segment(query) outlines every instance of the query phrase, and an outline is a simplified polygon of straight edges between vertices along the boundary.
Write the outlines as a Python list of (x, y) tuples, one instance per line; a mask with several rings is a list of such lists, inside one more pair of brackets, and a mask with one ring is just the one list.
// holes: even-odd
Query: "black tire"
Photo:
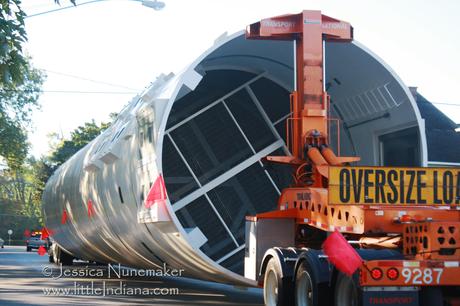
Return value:
[(287, 282), (283, 280), (281, 270), (279, 263), (275, 258), (271, 258), (268, 263), (264, 276), (264, 299), (265, 305), (270, 306), (288, 306), (293, 305), (293, 293), (292, 286), (289, 286)]
[(61, 265), (66, 265), (66, 266), (74, 264), (73, 263), (73, 256), (64, 251), (65, 250), (60, 249), (59, 255), (60, 261), (63, 264)]
[(53, 260), (56, 265), (60, 265), (60, 264), (68, 266), (73, 264), (73, 261), (74, 257), (66, 252), (56, 245), (53, 249), (52, 253), (53, 255)]
[(56, 247), (53, 247), (52, 255), (53, 259), (53, 261), (56, 265), (60, 265), (61, 264), (59, 255), (60, 251), (59, 247), (55, 246)]
[(317, 281), (313, 272), (308, 262), (304, 260), (301, 263), (296, 273), (295, 284), (295, 306), (317, 306), (319, 297), (318, 294), (318, 288)]
[(356, 283), (353, 278), (346, 275), (342, 273), (338, 273), (336, 282), (335, 283), (335, 297), (334, 306), (360, 306), (359, 294), (358, 287)]

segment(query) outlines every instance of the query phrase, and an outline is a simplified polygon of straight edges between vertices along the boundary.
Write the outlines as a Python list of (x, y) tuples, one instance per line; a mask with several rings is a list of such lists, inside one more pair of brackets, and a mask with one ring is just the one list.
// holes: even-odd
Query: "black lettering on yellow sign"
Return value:
[(447, 187), (453, 185), (453, 176), (451, 172), (444, 172), (443, 181), (444, 182), (443, 187), (443, 198), (446, 204), (451, 204), (453, 199), (453, 189)]
[(426, 188), (426, 184), (424, 181), (424, 176), (426, 175), (426, 171), (424, 170), (421, 170), (417, 171), (417, 203), (420, 204), (426, 204), (426, 200), (424, 197), (422, 190), (423, 190)]
[(387, 197), (388, 203), (393, 204), (397, 203), (398, 197), (398, 190), (394, 182), (395, 181), (397, 180), (398, 175), (397, 171), (393, 170), (390, 170), (388, 173), (388, 184), (392, 192), (392, 196), (389, 192), (387, 195)]
[(433, 199), (434, 204), (442, 204), (441, 198), (440, 200), (438, 197), (438, 171), (434, 171), (434, 186), (433, 190), (434, 196), (434, 201)]
[(330, 174), (330, 191), (331, 203), (348, 204), (438, 204), (460, 204), (460, 169), (441, 169), (427, 168), (423, 169), (415, 168), (403, 168), (395, 169), (364, 167), (349, 168), (333, 167)]

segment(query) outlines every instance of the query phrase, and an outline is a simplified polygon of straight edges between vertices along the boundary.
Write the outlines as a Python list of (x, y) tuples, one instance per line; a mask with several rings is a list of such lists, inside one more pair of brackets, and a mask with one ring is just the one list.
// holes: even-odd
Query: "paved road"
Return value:
[(48, 256), (40, 256), (35, 252), (26, 252), (24, 247), (7, 246), (0, 250), (0, 305), (5, 306), (30, 305), (157, 305), (251, 305), (263, 305), (263, 299), (261, 290), (256, 288), (235, 288), (231, 286), (193, 280), (187, 278), (127, 276), (118, 277), (113, 269), (109, 277), (107, 268), (99, 266), (92, 266), (82, 262), (77, 262), (73, 267), (63, 267), (63, 273), (67, 275), (60, 277), (61, 271), (57, 266), (48, 263)]

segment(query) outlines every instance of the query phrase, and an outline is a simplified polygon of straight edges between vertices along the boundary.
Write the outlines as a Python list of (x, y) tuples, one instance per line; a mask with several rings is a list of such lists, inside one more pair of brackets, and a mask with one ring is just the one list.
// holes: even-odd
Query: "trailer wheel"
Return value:
[(62, 264), (63, 265), (72, 265), (73, 263), (73, 259), (74, 259), (72, 255), (68, 254), (68, 253), (61, 249), (60, 252), (60, 261)]
[(66, 265), (72, 265), (73, 263), (73, 256), (69, 254), (56, 245), (53, 250), (53, 260), (56, 265), (61, 265), (59, 264)]
[(51, 254), (48, 255), (49, 259), (48, 257), (49, 263), (54, 263), (54, 256)]
[(346, 275), (342, 273), (338, 273), (335, 289), (335, 301), (334, 306), (359, 306), (359, 298), (358, 289), (355, 282), (354, 283), (353, 278)]
[(318, 305), (318, 289), (311, 268), (305, 260), (300, 264), (296, 274), (295, 291), (295, 298), (296, 306), (314, 306)]
[(266, 306), (284, 306), (290, 305), (289, 300), (291, 297), (290, 295), (292, 294), (291, 290), (287, 289), (283, 281), (282, 277), (281, 268), (278, 262), (275, 258), (271, 258), (268, 262), (264, 277), (264, 301)]
[(56, 244), (53, 248), (52, 254), (53, 260), (53, 261), (56, 265), (60, 265), (61, 262), (60, 261), (59, 254), (60, 250), (57, 246)]

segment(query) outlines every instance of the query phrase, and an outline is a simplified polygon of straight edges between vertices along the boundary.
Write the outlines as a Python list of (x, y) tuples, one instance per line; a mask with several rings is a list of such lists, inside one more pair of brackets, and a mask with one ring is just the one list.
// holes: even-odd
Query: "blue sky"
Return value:
[[(28, 18), (25, 23), (29, 38), (26, 49), (31, 56), (36, 67), (46, 70), (48, 76), (40, 102), (43, 108), (33, 116), (33, 128), (30, 133), (33, 155), (38, 156), (49, 151), (47, 134), (54, 132), (61, 133), (65, 136), (79, 125), (94, 118), (98, 121), (107, 120), (109, 113), (118, 111), (138, 92), (147, 86), (160, 73), (177, 72), (209, 47), (218, 36), (225, 32), (231, 33), (243, 29), (246, 25), (264, 18), (289, 13), (297, 13), (304, 9), (320, 9), (326, 15), (348, 21), (354, 26), (356, 39), (368, 47), (390, 65), (408, 86), (418, 86), (419, 92), (431, 101), (449, 104), (460, 104), (457, 94), (460, 78), (460, 32), (457, 21), (460, 13), (460, 1), (362, 0), (325, 0), (319, 1), (275, 0), (163, 0), (167, 5), (162, 11), (155, 11), (131, 0), (107, 0), (44, 15)], [(29, 15), (59, 8), (52, 0), (23, 0), (23, 7)], [(456, 122), (460, 124), (460, 107), (437, 104), (440, 109)], [(61, 6), (71, 5), (65, 0), (61, 0)], [(80, 4), (88, 0), (76, 0)]]

